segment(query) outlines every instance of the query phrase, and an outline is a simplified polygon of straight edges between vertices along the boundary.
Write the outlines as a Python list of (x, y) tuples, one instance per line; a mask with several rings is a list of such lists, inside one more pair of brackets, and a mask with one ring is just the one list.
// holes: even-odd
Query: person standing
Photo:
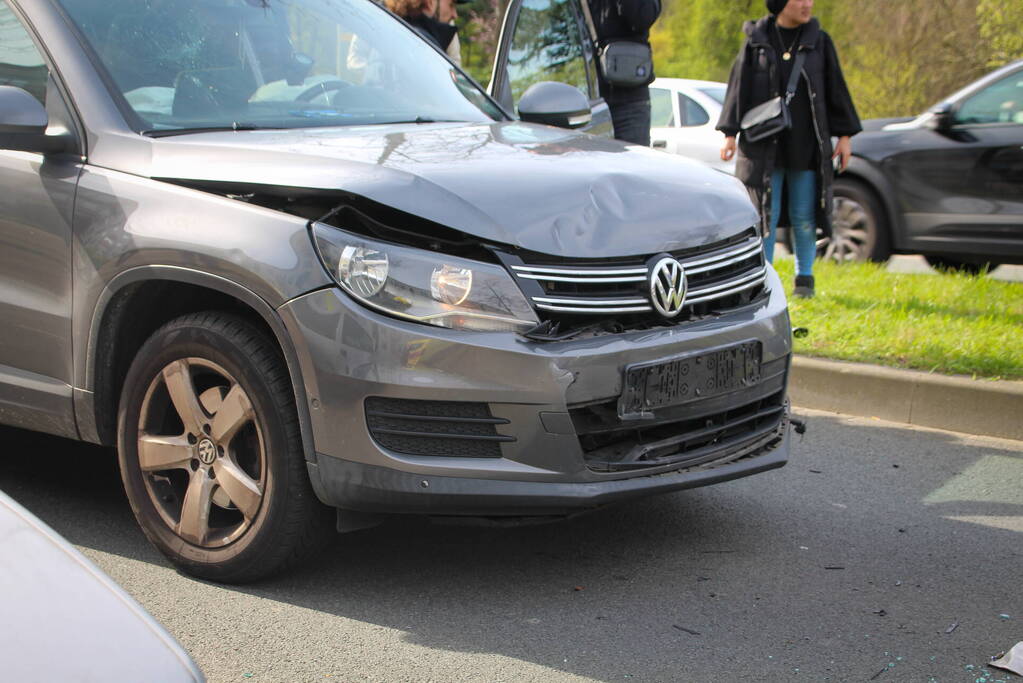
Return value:
[[(458, 17), (457, 4), (467, 4), (473, 0), (438, 0), (437, 19), (442, 23), (454, 26)], [(459, 36), (457, 30), (445, 50), (449, 57), (456, 65), (461, 66), (461, 57)]]
[[(830, 237), (834, 171), (833, 160), (837, 158), (840, 170), (844, 171), (851, 156), (851, 137), (863, 130), (846, 85), (833, 41), (812, 15), (813, 0), (765, 0), (769, 14), (744, 25), (746, 39), (732, 67), (723, 109), (716, 128), (727, 136), (720, 154), (722, 161), (730, 161), (737, 153), (736, 176), (744, 182), (760, 212), (766, 259), (773, 262), (776, 231), (784, 209), (788, 220), (781, 223), (793, 229), (796, 266), (795, 297), (813, 297), (815, 290), (813, 274), (817, 228)], [(748, 140), (741, 132), (743, 117), (753, 108), (779, 95), (784, 97), (797, 57), (803, 55), (802, 73), (790, 104), (791, 128), (773, 136), (755, 141)], [(833, 149), (832, 136), (839, 138)]]
[(435, 16), (437, 9), (437, 0), (386, 0), (386, 8), (396, 15), (402, 18), (426, 39), (438, 46), (441, 50), (446, 51), (457, 33), (457, 28), (450, 24), (439, 21)]
[[(587, 0), (600, 48), (613, 39), (623, 39), (649, 46), (649, 30), (661, 12), (660, 0)], [(655, 79), (652, 67), (645, 84), (631, 87), (618, 86), (609, 84), (603, 73), (598, 73), (599, 94), (607, 102), (611, 115), (616, 139), (646, 146), (650, 146), (650, 130), (651, 116), (648, 84)]]

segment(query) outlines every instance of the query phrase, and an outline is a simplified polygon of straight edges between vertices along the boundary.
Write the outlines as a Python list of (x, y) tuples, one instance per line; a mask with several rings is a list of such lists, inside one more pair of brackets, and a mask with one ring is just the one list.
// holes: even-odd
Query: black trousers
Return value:
[(651, 109), (649, 99), (637, 101), (613, 104), (608, 102), (616, 139), (648, 147), (650, 146)]

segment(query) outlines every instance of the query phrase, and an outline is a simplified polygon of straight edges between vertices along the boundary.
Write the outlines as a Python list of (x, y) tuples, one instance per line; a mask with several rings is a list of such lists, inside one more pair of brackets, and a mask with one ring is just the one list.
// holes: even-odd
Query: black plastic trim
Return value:
[(468, 435), (448, 433), (440, 433), (393, 429), (377, 427), (373, 427), (371, 431), (375, 434), (387, 434), (420, 438), (454, 439), (461, 440), (480, 441), (503, 442), (512, 442), (517, 441), (515, 437), (506, 436), (474, 435)]
[(456, 417), (432, 416), (372, 410), (367, 409), (366, 414), (372, 416), (388, 417), (409, 420), (468, 423), (487, 424), (510, 424), (509, 420), (502, 418), (478, 418)]
[(311, 475), (319, 478), (325, 502), (339, 508), (364, 512), (473, 516), (520, 516), (564, 515), (613, 503), (669, 492), (715, 484), (775, 469), (785, 465), (789, 455), (789, 431), (787, 427), (777, 443), (723, 464), (702, 466), (665, 473), (607, 480), (594, 478), (586, 481), (562, 482), (516, 481), (419, 474), (359, 463), (319, 454), (316, 466), (310, 468)]

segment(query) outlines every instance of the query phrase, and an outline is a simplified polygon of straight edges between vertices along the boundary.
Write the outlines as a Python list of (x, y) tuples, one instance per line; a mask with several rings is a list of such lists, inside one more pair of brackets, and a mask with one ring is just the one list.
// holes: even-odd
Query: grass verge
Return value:
[(792, 298), (793, 259), (777, 259), (775, 265), (788, 291), (792, 326), (808, 328), (808, 337), (794, 340), (796, 354), (995, 379), (1023, 379), (1023, 284), (955, 273), (929, 274), (888, 273), (883, 265), (867, 263), (842, 264), (818, 261), (815, 265), (816, 297), (808, 300)]

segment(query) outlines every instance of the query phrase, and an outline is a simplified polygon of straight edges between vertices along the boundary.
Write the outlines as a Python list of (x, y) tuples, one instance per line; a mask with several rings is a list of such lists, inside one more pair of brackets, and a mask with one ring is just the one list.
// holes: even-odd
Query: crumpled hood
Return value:
[(689, 159), (570, 131), (515, 122), (489, 124), (421, 124), (197, 134), (153, 140), (151, 174), (153, 178), (248, 183), (334, 190), (353, 193), (481, 238), (539, 252), (568, 257), (605, 257), (647, 254), (697, 246), (729, 237), (757, 222), (757, 213), (740, 181)]

